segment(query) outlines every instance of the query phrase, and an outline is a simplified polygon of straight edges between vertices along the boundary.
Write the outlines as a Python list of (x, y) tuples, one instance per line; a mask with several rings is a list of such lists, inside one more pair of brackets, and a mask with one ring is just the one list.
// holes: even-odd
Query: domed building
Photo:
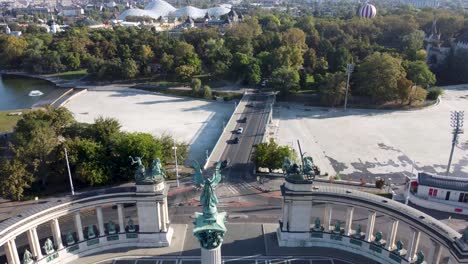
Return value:
[(170, 4), (165, 1), (161, 0), (155, 0), (151, 2), (143, 9), (132, 8), (125, 11), (120, 15), (119, 19), (124, 20), (129, 16), (148, 16), (157, 19), (160, 17), (174, 17), (178, 18), (183, 17), (190, 17), (194, 19), (203, 18), (207, 13), (213, 17), (218, 17), (225, 14), (229, 13), (230, 9), (221, 6), (205, 9), (201, 9), (191, 6), (186, 6), (179, 9), (175, 8)]

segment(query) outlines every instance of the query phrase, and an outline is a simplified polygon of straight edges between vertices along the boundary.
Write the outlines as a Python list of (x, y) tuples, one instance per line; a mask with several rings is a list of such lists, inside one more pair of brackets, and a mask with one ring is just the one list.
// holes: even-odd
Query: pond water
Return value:
[[(41, 100), (54, 90), (56, 86), (49, 82), (42, 80), (29, 78), (13, 77), (9, 76), (7, 77), (0, 75), (0, 111), (7, 110), (30, 108), (34, 104)], [(29, 96), (29, 93), (34, 90), (38, 90), (44, 94), (40, 96)]]

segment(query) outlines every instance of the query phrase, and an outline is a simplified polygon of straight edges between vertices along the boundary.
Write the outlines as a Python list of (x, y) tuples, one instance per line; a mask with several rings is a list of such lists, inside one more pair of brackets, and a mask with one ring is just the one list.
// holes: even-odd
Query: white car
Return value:
[(243, 132), (243, 128), (241, 127), (237, 129), (236, 133), (238, 134), (242, 134)]

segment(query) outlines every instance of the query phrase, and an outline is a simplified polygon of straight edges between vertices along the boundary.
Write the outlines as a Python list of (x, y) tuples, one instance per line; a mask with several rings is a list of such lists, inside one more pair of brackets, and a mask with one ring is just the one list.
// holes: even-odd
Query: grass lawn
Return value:
[(50, 76), (60, 78), (66, 80), (75, 80), (87, 75), (87, 71), (86, 69), (82, 69), (84, 70), (71, 71), (60, 73), (58, 73), (50, 75)]
[(13, 131), (13, 129), (17, 122), (21, 117), (22, 116), (9, 116), (6, 114), (13, 112), (23, 112), (23, 114), (25, 110), (21, 109), (17, 109), (19, 110), (0, 111), (0, 132), (9, 132)]

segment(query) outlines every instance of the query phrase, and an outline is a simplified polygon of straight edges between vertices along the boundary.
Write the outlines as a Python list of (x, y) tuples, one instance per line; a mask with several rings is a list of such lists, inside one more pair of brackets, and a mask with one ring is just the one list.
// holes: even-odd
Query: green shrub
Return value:
[(438, 87), (435, 87), (430, 90), (429, 91), (426, 98), (428, 100), (435, 100), (444, 93), (443, 89), (442, 89)]

